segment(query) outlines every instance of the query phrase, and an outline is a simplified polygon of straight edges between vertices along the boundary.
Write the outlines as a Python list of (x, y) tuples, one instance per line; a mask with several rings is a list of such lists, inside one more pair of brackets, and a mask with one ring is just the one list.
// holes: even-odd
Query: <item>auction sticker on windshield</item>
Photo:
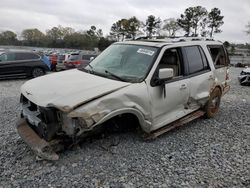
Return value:
[(144, 54), (152, 56), (154, 53), (154, 51), (146, 49), (143, 49), (141, 48), (137, 50), (137, 54), (138, 53)]

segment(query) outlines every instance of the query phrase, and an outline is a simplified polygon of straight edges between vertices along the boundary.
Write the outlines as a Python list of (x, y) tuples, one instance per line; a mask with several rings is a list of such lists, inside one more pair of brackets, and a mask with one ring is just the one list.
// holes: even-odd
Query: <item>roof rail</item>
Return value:
[(151, 42), (168, 42), (172, 43), (177, 42), (181, 42), (196, 41), (214, 41), (214, 39), (213, 38), (199, 37), (185, 37), (180, 36), (176, 37), (168, 37), (160, 39), (150, 39), (146, 37), (142, 37), (135, 40), (141, 40)]

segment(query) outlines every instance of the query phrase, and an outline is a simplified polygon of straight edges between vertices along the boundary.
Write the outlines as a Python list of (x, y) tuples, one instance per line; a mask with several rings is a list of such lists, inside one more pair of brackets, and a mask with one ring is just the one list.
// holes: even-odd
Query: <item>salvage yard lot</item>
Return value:
[(250, 87), (243, 87), (238, 84), (237, 79), (241, 69), (237, 68), (231, 68), (231, 89), (222, 100), (220, 111), (218, 115), (213, 119), (199, 119), (194, 121), (183, 127), (179, 128), (167, 133), (152, 141), (144, 141), (141, 136), (136, 131), (130, 132), (108, 134), (101, 138), (95, 138), (88, 140), (69, 150), (60, 153), (60, 157), (59, 161), (52, 162), (44, 161), (36, 161), (35, 156), (17, 134), (15, 128), (15, 124), (19, 116), (20, 110), (19, 103), (19, 88), (27, 80), (8, 80), (0, 81), (0, 144), (0, 187), (167, 187), (171, 186), (176, 187), (208, 187), (209, 185), (213, 187), (250, 187)]

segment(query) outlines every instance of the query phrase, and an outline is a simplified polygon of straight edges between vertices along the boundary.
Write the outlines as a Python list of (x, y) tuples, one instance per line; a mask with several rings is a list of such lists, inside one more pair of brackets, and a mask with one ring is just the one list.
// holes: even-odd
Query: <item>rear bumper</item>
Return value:
[(43, 139), (39, 137), (37, 133), (32, 129), (24, 118), (21, 118), (17, 123), (16, 125), (17, 131), (20, 136), (23, 140), (35, 153), (35, 154), (44, 159), (51, 160), (58, 160), (59, 158), (59, 157), (53, 150), (49, 143)]

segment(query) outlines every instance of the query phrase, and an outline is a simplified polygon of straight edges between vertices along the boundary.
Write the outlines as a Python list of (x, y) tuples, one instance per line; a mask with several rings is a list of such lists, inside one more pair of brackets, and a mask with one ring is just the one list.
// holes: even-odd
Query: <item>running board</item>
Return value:
[(188, 123), (189, 122), (193, 121), (193, 120), (198, 118), (204, 115), (206, 113), (200, 110), (197, 111), (196, 111), (187, 115), (163, 127), (152, 132), (147, 136), (146, 137), (145, 139), (147, 140), (149, 139), (153, 139), (171, 130), (184, 125)]
[(59, 157), (53, 150), (49, 143), (43, 139), (38, 136), (32, 128), (30, 128), (28, 124), (24, 118), (21, 118), (17, 123), (17, 131), (20, 136), (24, 141), (26, 144), (30, 146), (30, 147), (35, 153), (37, 155), (43, 159), (50, 160), (58, 160), (59, 158)]

